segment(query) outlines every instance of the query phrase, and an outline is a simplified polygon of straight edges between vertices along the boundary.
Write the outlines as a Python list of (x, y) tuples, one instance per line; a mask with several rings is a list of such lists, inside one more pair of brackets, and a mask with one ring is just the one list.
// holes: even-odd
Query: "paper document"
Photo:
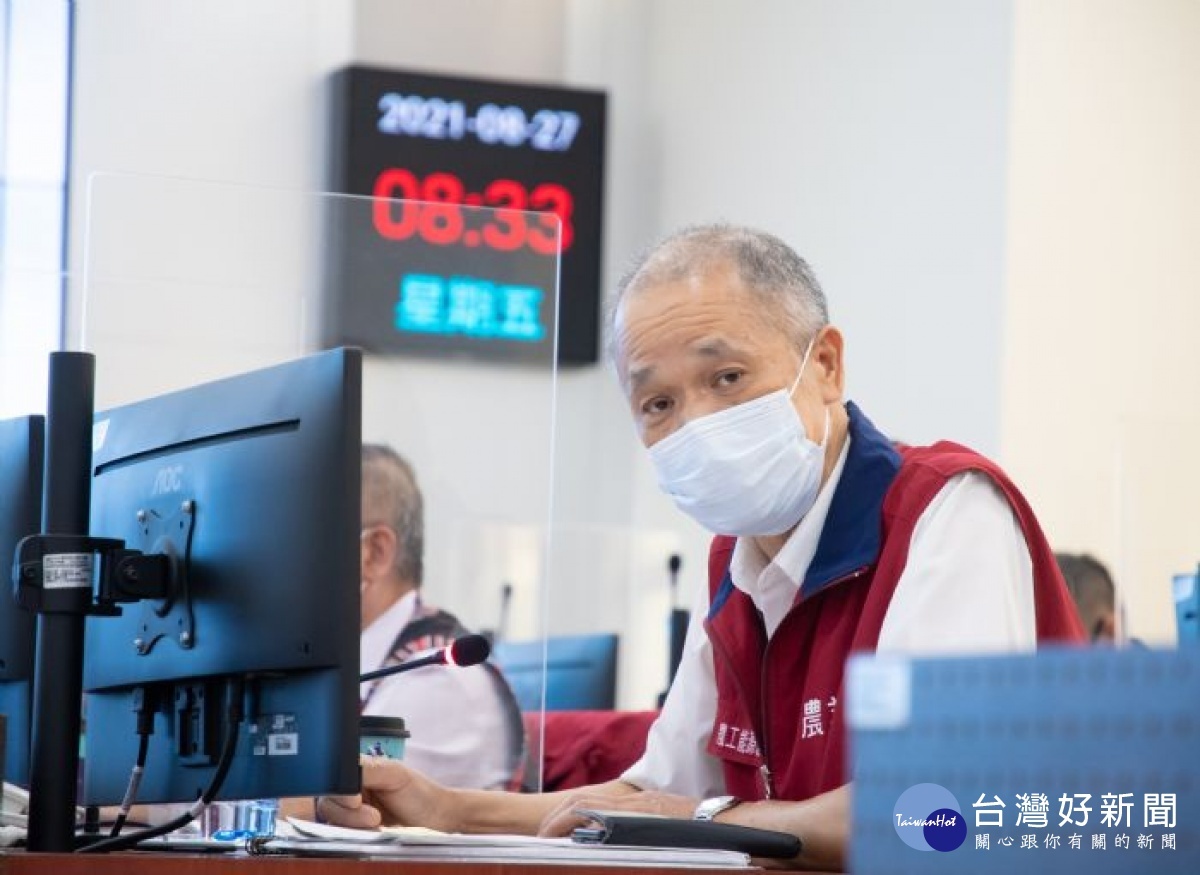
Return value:
[(371, 844), (390, 843), (411, 846), (498, 847), (541, 847), (551, 844), (574, 844), (568, 839), (548, 839), (524, 835), (447, 833), (422, 827), (384, 827), (379, 830), (361, 830), (311, 822), (289, 816), (286, 820), (298, 834), (305, 837), (333, 841), (346, 841)]
[(746, 854), (727, 851), (586, 845), (564, 838), (545, 838), (520, 835), (486, 835), (447, 833), (422, 828), (390, 827), (377, 831), (357, 830), (288, 817), (287, 822), (301, 839), (296, 840), (280, 839), (270, 842), (270, 848), (301, 854), (306, 853), (396, 857), (410, 859), (488, 859), (537, 863), (589, 863), (616, 866), (622, 865), (711, 868), (747, 868), (750, 860)]

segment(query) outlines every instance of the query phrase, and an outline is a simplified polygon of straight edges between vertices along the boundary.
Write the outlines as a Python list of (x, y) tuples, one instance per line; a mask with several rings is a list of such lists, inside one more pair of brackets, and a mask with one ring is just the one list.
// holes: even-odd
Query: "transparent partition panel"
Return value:
[(679, 657), (691, 614), (699, 603), (706, 603), (707, 555), (711, 536), (677, 509), (660, 490), (647, 454), (637, 437), (627, 400), (611, 367), (560, 371), (557, 398), (555, 521), (546, 609), (546, 711), (539, 739), (542, 745), (547, 790), (616, 778), (641, 755), (647, 733), (671, 680), (672, 659)]
[(94, 174), (87, 180), (81, 285), (68, 318), (68, 346), (97, 354), (97, 403), (101, 408), (294, 358), (317, 348), (310, 320), (322, 294), (322, 267), (328, 257), (324, 224), (338, 202), (319, 194), (152, 176)]
[[(398, 593), (415, 583), (419, 605), (451, 612), (470, 632), (543, 637), (552, 546), (560, 221), (555, 214), (436, 201), (420, 201), (279, 190), (164, 178), (100, 175), (90, 180), (85, 265), (71, 325), (73, 345), (97, 355), (97, 407), (119, 405), (342, 345), (363, 348), (362, 439), (391, 448), (410, 464), (423, 497), (423, 520), (398, 512), (395, 502), (363, 508), (363, 529), (386, 523), (402, 550), (419, 555), (404, 579), (388, 577)], [(445, 761), (447, 717), (416, 701), (401, 714), (411, 732), (405, 757), (435, 773)], [(458, 707), (466, 724), (480, 708), (477, 698), (465, 697)], [(383, 654), (369, 658), (374, 663), (395, 657), (396, 636), (389, 636)], [(543, 670), (540, 661), (531, 676), (540, 709)], [(446, 782), (470, 784), (476, 779), (451, 769)], [(521, 719), (517, 709), (500, 707), (502, 718)], [(329, 582), (359, 591), (363, 580)], [(429, 642), (420, 637), (403, 648), (418, 651)]]

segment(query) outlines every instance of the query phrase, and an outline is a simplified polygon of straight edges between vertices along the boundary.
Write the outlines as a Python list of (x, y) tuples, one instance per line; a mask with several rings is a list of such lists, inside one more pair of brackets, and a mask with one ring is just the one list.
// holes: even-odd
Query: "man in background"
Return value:
[[(401, 717), (411, 735), (406, 744), (405, 761), (445, 785), (458, 788), (503, 789), (518, 784), (524, 753), (524, 732), (514, 696), (495, 667), (486, 664), (467, 668), (426, 668), (362, 684), (360, 691), (363, 715)], [(424, 501), (412, 467), (389, 446), (365, 444), (362, 451), (361, 611), (360, 665), (363, 672), (406, 661), (421, 651), (446, 645), (467, 631), (454, 615), (426, 603), (422, 598), (424, 538)]]
[(1077, 609), (1086, 632), (1094, 643), (1113, 643), (1116, 633), (1115, 587), (1111, 576), (1106, 567), (1092, 556), (1085, 554), (1056, 553), (1055, 557)]

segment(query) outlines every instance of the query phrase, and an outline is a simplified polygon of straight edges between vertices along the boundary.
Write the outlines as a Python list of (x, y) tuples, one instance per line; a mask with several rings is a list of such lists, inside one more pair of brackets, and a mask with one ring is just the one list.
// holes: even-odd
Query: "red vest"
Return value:
[(896, 449), (853, 404), (849, 404), (851, 444), (814, 557), (796, 601), (768, 643), (762, 619), (748, 596), (733, 586), (728, 570), (735, 539), (720, 535), (712, 541), (709, 564), (710, 610), (704, 625), (713, 646), (718, 705), (708, 751), (722, 761), (727, 792), (744, 799), (778, 798), (801, 801), (846, 783), (843, 677), (844, 662), (853, 651), (874, 651), (886, 611), (905, 566), (913, 529), (929, 503), (952, 477), (971, 470), (987, 474), (1007, 498), (1023, 532), (1032, 559), (1037, 638), (1041, 642), (1084, 642), (1084, 632), (1050, 547), (1026, 500), (996, 464), (957, 444), (942, 442), (929, 447)]

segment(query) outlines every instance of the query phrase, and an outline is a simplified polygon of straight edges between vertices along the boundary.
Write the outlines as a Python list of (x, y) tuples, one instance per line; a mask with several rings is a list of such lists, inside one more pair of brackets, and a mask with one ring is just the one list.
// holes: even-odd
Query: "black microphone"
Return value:
[(490, 645), (484, 636), (477, 634), (470, 634), (461, 637), (429, 654), (395, 665), (385, 667), (360, 675), (360, 682), (366, 682), (385, 677), (432, 665), (446, 665), (458, 667), (468, 667), (484, 662), (490, 654)]
[(676, 597), (678, 589), (678, 576), (682, 563), (682, 558), (679, 553), (674, 553), (669, 556), (668, 563), (671, 604), (674, 609), (677, 600)]

